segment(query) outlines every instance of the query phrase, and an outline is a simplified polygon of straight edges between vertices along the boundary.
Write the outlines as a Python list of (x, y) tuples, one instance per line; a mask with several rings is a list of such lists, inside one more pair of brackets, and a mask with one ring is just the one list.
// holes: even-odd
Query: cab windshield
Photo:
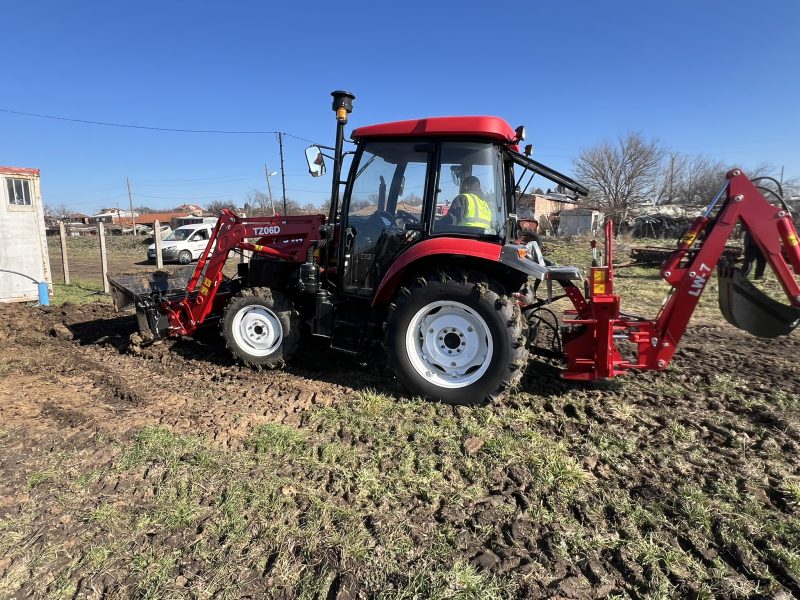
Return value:
[(193, 229), (183, 229), (179, 228), (174, 230), (164, 238), (164, 241), (186, 241), (195, 230)]

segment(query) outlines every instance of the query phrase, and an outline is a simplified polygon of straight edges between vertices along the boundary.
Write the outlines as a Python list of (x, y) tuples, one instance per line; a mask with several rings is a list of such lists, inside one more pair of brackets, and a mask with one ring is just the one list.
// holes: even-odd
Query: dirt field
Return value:
[[(304, 589), (363, 590), (405, 598), (409, 588), (481, 596), (596, 597), (608, 594), (683, 596), (709, 591), (724, 597), (774, 597), (776, 591), (798, 594), (798, 403), (797, 338), (775, 345), (747, 340), (726, 326), (703, 327), (691, 333), (671, 374), (576, 388), (533, 372), (524, 389), (500, 407), (466, 410), (386, 397), (400, 392), (381, 371), (332, 354), (305, 353), (287, 373), (261, 374), (239, 368), (214, 347), (187, 340), (153, 347), (136, 357), (119, 351), (133, 326), (131, 318), (116, 318), (104, 304), (56, 309), (2, 307), (0, 417), (3, 424), (0, 592), (39, 596), (204, 596), (220, 590), (234, 596), (285, 590), (287, 598)], [(391, 554), (392, 571), (378, 571), (371, 552)], [(219, 569), (238, 576), (219, 579)], [(378, 393), (355, 392), (368, 385)]]
[[(316, 347), (305, 348), (284, 372), (259, 373), (237, 366), (213, 336), (162, 343), (132, 355), (127, 342), (136, 321), (103, 303), (47, 308), (0, 305), (0, 597), (107, 598), (341, 598), (785, 598), (800, 597), (800, 336), (762, 341), (706, 317), (692, 324), (670, 371), (581, 386), (559, 380), (554, 366), (533, 362), (520, 390), (495, 407), (456, 408), (406, 397), (379, 359), (369, 364)], [(620, 286), (641, 287), (643, 278), (634, 274)]]

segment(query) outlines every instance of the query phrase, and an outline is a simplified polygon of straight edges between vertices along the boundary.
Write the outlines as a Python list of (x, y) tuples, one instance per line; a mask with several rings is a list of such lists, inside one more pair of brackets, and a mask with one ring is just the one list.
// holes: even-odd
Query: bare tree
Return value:
[(56, 206), (46, 204), (44, 208), (44, 215), (48, 220), (57, 221), (63, 221), (68, 219), (72, 212), (71, 210), (67, 208), (63, 203)]
[(708, 204), (719, 189), (724, 181), (726, 169), (724, 164), (719, 161), (715, 161), (706, 156), (699, 155), (688, 159), (680, 181), (678, 201), (684, 204), (700, 206)]
[(656, 205), (680, 203), (680, 196), (681, 186), (685, 176), (689, 159), (687, 156), (675, 151), (669, 151), (665, 153), (659, 175), (659, 180), (655, 202)]
[(236, 210), (236, 206), (233, 202), (229, 200), (225, 201), (218, 201), (211, 201), (206, 207), (207, 211), (217, 216), (221, 213), (223, 209)]
[(574, 163), (574, 167), (577, 179), (589, 189), (591, 198), (598, 207), (618, 221), (624, 221), (632, 207), (647, 202), (654, 202), (658, 196), (662, 161), (665, 153), (656, 140), (647, 141), (640, 133), (632, 133), (618, 139), (616, 143), (604, 142), (590, 149), (582, 151)]
[[(306, 214), (323, 214), (322, 210), (319, 206), (312, 203), (306, 203), (301, 210)], [(327, 211), (323, 213), (327, 215)]]
[(246, 213), (249, 214), (267, 216), (273, 215), (273, 202), (275, 205), (275, 211), (277, 211), (277, 205), (281, 203), (279, 199), (276, 203), (274, 199), (271, 201), (269, 196), (258, 190), (254, 190), (247, 195), (247, 201), (245, 206), (249, 205), (254, 208)]

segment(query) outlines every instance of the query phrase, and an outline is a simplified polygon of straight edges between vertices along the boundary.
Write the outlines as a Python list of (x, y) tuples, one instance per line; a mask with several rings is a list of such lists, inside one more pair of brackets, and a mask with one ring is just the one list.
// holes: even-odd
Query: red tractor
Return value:
[[(363, 126), (351, 132), (355, 150), (344, 153), (344, 130), (355, 96), (338, 90), (332, 94), (337, 123), (335, 147), (312, 146), (305, 151), (312, 176), (325, 175), (327, 157), (333, 164), (330, 214), (244, 218), (223, 210), (208, 246), (185, 286), (177, 275), (159, 274), (152, 280), (111, 279), (119, 305), (133, 299), (144, 339), (191, 335), (201, 326), (218, 320), (227, 346), (243, 363), (260, 368), (280, 367), (310, 335), (326, 339), (332, 348), (355, 354), (369, 354), (382, 343), (390, 366), (409, 391), (453, 403), (476, 403), (498, 396), (519, 382), (539, 333), (548, 328), (555, 336), (555, 349), (566, 357), (565, 378), (588, 380), (614, 376), (632, 369), (665, 370), (736, 223), (748, 229), (782, 282), (790, 307), (765, 297), (734, 268), (721, 268), (721, 308), (727, 320), (759, 336), (787, 335), (800, 321), (800, 287), (790, 269), (800, 274), (800, 246), (787, 208), (771, 205), (748, 178), (738, 170), (730, 171), (721, 191), (662, 268), (662, 275), (674, 288), (655, 322), (623, 315), (613, 285), (611, 222), (606, 227), (605, 266), (592, 267), (587, 280), (579, 268), (554, 265), (543, 259), (538, 243), (519, 244), (516, 205), (534, 176), (543, 177), (579, 196), (587, 193), (581, 185), (518, 151), (525, 132), (496, 117), (441, 117)], [(223, 277), (223, 267), (231, 252), (252, 252), (250, 262), (240, 264), (236, 278)], [(548, 305), (565, 296), (574, 305), (567, 319), (554, 323)], [(634, 359), (624, 358), (616, 345), (621, 339), (634, 344)], [(350, 157), (349, 174), (342, 176), (344, 158)], [(529, 292), (544, 282), (541, 297)]]

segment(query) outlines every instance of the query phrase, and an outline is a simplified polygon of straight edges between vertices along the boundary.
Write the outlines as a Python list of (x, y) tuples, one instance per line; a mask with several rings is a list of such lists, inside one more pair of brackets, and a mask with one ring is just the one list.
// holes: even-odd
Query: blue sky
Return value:
[[(349, 127), (416, 117), (467, 114), (497, 114), (515, 125), (525, 124), (538, 160), (569, 173), (572, 159), (582, 149), (636, 130), (684, 153), (702, 153), (731, 165), (784, 164), (787, 178), (800, 173), (800, 1), (742, 1), (469, 2), (234, 2), (172, 1), (105, 2), (6, 0), (0, 6), (4, 14), (0, 53), (6, 68), (0, 108), (80, 119), (171, 128), (242, 130), (278, 130), (331, 145), (335, 128), (329, 92), (347, 88), (357, 96)], [(203, 204), (215, 199), (231, 199), (241, 204), (250, 190), (266, 191), (264, 164), (279, 169), (278, 146), (274, 135), (189, 134), (115, 128), (42, 119), (0, 112), (0, 164), (41, 168), (44, 202), (90, 213), (104, 206), (127, 206), (126, 176), (131, 178), (135, 205), (170, 207), (185, 201)], [(306, 142), (288, 137), (285, 146), (287, 195), (303, 204), (327, 198), (330, 182), (309, 178), (302, 153)], [(273, 177), (273, 192), (280, 196), (280, 177)]]

